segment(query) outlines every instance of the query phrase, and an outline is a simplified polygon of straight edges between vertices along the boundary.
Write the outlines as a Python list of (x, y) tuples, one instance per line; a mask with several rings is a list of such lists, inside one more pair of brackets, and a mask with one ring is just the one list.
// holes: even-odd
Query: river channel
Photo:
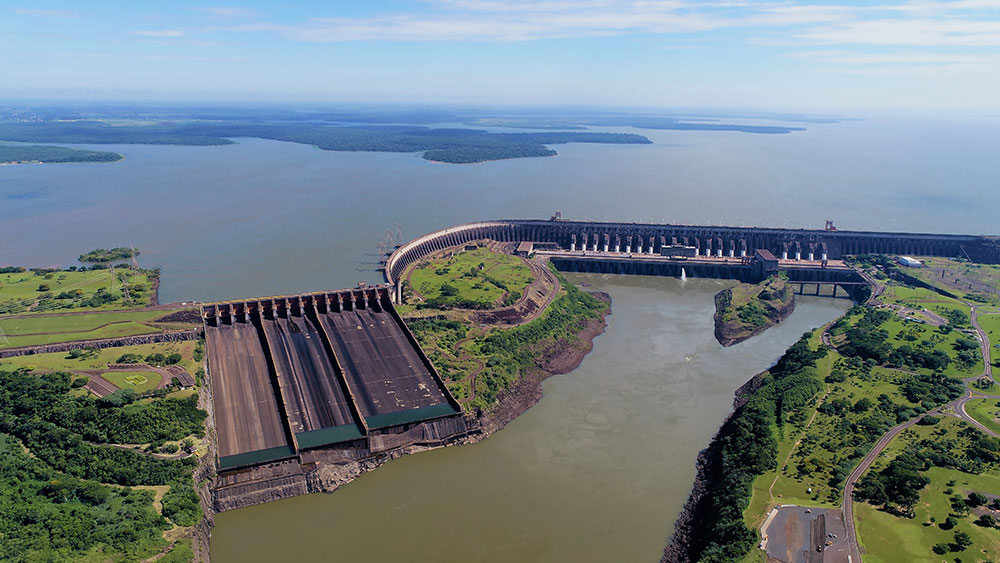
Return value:
[(694, 479), (696, 453), (706, 446), (731, 407), (734, 390), (755, 373), (766, 368), (803, 333), (834, 318), (851, 305), (845, 300), (800, 296), (795, 312), (782, 324), (742, 344), (724, 349), (713, 338), (713, 296), (731, 281), (570, 274), (570, 280), (611, 294), (614, 304), (607, 331), (596, 339), (594, 349), (575, 372), (546, 380), (542, 401), (498, 433), (478, 444), (432, 451), (397, 459), (330, 494), (315, 494), (219, 514), (212, 537), (212, 559), (218, 563), (290, 560), (497, 562), (522, 561), (657, 561)]

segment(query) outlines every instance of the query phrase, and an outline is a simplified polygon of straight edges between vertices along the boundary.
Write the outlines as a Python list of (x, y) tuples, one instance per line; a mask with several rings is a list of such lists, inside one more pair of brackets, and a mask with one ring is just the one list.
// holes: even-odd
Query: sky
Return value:
[(61, 2), (0, 0), (0, 98), (214, 101), (243, 101), (736, 108), (781, 111), (843, 112), (878, 109), (1000, 114), (1000, 0), (845, 2), (705, 0), (440, 0), (211, 3), (179, 1), (163, 2)]

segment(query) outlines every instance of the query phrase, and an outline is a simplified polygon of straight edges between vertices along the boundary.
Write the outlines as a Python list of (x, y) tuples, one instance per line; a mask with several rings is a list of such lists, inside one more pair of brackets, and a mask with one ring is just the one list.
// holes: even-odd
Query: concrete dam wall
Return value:
[(529, 241), (555, 244), (568, 251), (658, 255), (664, 247), (677, 246), (694, 247), (696, 256), (710, 258), (753, 256), (755, 249), (763, 249), (784, 260), (816, 261), (841, 259), (845, 256), (872, 253), (924, 256), (964, 257), (976, 262), (1000, 263), (1000, 238), (987, 236), (920, 233), (908, 233), (714, 226), (569, 221), (561, 220), (507, 220), (487, 221), (455, 226), (422, 236), (399, 247), (387, 260), (384, 272), (387, 282), (394, 285), (408, 266), (435, 251), (480, 239), (513, 242)]

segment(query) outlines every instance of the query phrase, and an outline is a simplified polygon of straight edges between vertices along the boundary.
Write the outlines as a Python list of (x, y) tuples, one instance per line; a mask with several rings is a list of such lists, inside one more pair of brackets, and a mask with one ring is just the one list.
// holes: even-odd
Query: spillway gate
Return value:
[[(332, 447), (371, 451), (374, 436), (398, 433), (428, 421), (451, 417), (462, 422), (462, 409), (395, 310), (387, 287), (366, 288), (207, 304), (203, 307), (209, 374), (218, 438), (219, 469), (224, 471), (298, 456), (304, 449)], [(460, 431), (462, 423), (448, 427)]]

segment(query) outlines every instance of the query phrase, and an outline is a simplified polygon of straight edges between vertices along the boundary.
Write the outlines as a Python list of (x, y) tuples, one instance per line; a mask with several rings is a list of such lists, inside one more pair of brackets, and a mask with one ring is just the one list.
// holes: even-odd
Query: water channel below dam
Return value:
[(848, 300), (799, 296), (796, 310), (784, 323), (742, 344), (724, 349), (713, 338), (714, 295), (732, 281), (570, 274), (570, 280), (609, 293), (614, 301), (606, 332), (597, 338), (594, 350), (574, 372), (546, 380), (541, 402), (484, 442), (402, 457), (329, 494), (315, 494), (219, 514), (212, 535), (212, 560), (217, 563), (292, 560), (495, 562), (524, 561), (657, 561), (694, 480), (697, 451), (705, 447), (730, 410), (734, 391), (754, 374), (766, 368), (804, 332), (833, 319), (852, 304)]

